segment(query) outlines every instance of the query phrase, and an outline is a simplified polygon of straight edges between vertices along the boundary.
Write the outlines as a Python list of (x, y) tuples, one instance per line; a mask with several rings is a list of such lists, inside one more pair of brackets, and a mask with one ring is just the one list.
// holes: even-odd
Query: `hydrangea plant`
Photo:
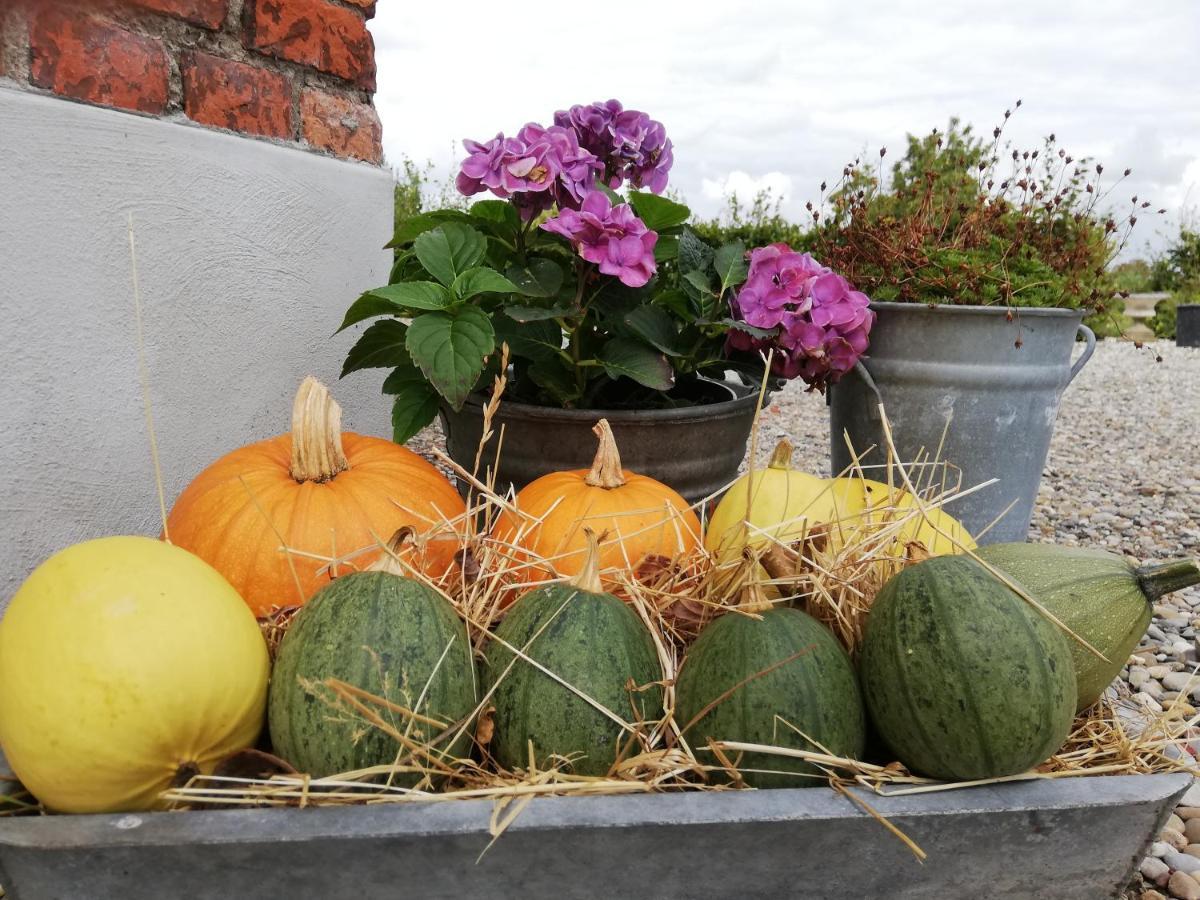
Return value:
[(391, 244), (397, 256), (387, 285), (364, 292), (347, 311), (342, 328), (375, 318), (346, 357), (342, 375), (366, 368), (391, 368), (382, 389), (393, 396), (394, 439), (402, 442), (433, 420), (441, 403), (458, 411), (471, 393), (489, 386), (507, 344), (511, 366), (507, 396), (527, 403), (568, 408), (658, 408), (727, 399), (710, 384), (736, 371), (760, 379), (767, 358), (778, 378), (800, 377), (819, 390), (849, 369), (866, 347), (872, 316), (862, 295), (835, 273), (780, 243), (752, 251), (737, 242), (713, 248), (688, 229), (689, 208), (663, 195), (673, 161), (673, 147), (662, 124), (611, 99), (555, 113), (552, 125), (528, 124), (509, 137), (502, 133), (485, 142), (468, 140), (455, 184), (462, 195), (490, 194), (465, 210), (442, 209), (416, 215), (399, 224)]

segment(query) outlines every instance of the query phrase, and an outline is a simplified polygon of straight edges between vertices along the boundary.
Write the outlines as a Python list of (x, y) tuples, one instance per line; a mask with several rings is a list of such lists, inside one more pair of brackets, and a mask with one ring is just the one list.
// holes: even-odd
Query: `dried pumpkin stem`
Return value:
[(739, 600), (739, 607), (746, 612), (761, 613), (770, 610), (773, 606), (761, 582), (752, 577), (743, 587)]
[(603, 586), (600, 576), (599, 555), (599, 540), (593, 529), (585, 526), (583, 530), (587, 545), (585, 551), (585, 558), (579, 573), (569, 582), (575, 587), (590, 593), (603, 593)]
[(790, 469), (794, 450), (793, 445), (785, 438), (780, 440), (774, 449), (767, 466), (776, 469)]
[(584, 480), (588, 485), (611, 489), (623, 486), (626, 482), (622, 472), (620, 455), (611, 428), (606, 419), (600, 419), (592, 429), (599, 441), (599, 446), (590, 471)]
[(350, 466), (342, 448), (340, 423), (341, 409), (324, 385), (312, 376), (307, 376), (300, 385), (294, 401), (292, 417), (292, 449), (290, 474), (298, 482), (312, 481), (321, 482), (329, 481)]

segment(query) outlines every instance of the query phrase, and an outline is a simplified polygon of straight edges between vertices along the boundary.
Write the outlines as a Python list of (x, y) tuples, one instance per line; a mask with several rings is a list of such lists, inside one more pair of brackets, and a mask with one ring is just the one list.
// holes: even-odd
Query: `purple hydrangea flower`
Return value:
[(822, 390), (852, 368), (867, 349), (874, 315), (866, 295), (853, 289), (846, 280), (805, 253), (795, 253), (787, 244), (777, 243), (751, 251), (748, 278), (732, 304), (734, 317), (754, 327), (779, 330), (774, 338), (762, 340), (734, 329), (729, 332), (728, 347), (737, 351), (775, 347), (772, 370), (786, 378), (802, 377), (810, 386)]
[(627, 180), (637, 187), (660, 193), (666, 188), (669, 171), (673, 162), (673, 149), (662, 125), (638, 110), (625, 110), (617, 100), (611, 100), (587, 105), (577, 105), (555, 114), (556, 125), (573, 129), (581, 146), (603, 161), (607, 183), (614, 190)]
[(514, 137), (506, 138), (501, 133), (487, 143), (463, 141), (468, 155), (461, 165), (456, 181), (457, 190), (467, 196), (487, 190), (502, 198), (511, 199), (526, 220), (558, 203), (564, 207), (578, 208), (585, 194), (603, 173), (603, 163), (591, 153), (581, 148), (574, 130), (557, 126), (546, 128), (530, 122)]
[(579, 209), (584, 197), (594, 186), (596, 181), (603, 173), (604, 165), (594, 154), (580, 147), (576, 133), (570, 129), (555, 125), (546, 128), (530, 122), (518, 134), (518, 139), (524, 143), (531, 154), (552, 154), (556, 161), (558, 179), (551, 187), (551, 192), (559, 206)]
[(541, 224), (541, 229), (564, 236), (573, 244), (582, 258), (597, 265), (602, 273), (615, 276), (628, 287), (640, 287), (646, 284), (657, 270), (654, 252), (658, 234), (648, 229), (628, 204), (613, 205), (605, 192), (596, 190), (586, 194), (578, 211), (568, 208), (560, 209), (558, 215)]

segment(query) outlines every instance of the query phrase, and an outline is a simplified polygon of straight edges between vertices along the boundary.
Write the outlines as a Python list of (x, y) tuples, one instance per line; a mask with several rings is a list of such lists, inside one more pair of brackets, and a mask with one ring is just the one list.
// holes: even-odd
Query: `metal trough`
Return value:
[(999, 897), (1094, 900), (1114, 896), (1127, 881), (1145, 848), (1191, 779), (1183, 775), (1141, 775), (1028, 781), (902, 797), (858, 794), (929, 854), (921, 864), (904, 844), (857, 805), (829, 788), (533, 800), (489, 849), (492, 801), (476, 801), (332, 808), (242, 810), (0, 819), (0, 881), (13, 900), (267, 898), (497, 898), (688, 897), (754, 898)]

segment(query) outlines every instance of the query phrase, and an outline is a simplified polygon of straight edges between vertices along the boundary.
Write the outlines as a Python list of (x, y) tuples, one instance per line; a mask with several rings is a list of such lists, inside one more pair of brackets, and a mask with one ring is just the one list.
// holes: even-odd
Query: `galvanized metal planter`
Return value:
[[(607, 419), (613, 430), (625, 468), (667, 483), (691, 502), (702, 500), (734, 479), (744, 455), (757, 406), (757, 390), (739, 385), (727, 385), (728, 401), (671, 409), (622, 410), (578, 410), (545, 407), (502, 401), (492, 427), (505, 426), (497, 480), (499, 491), (511, 485), (518, 489), (548, 472), (590, 467), (598, 443), (591, 429), (600, 418)], [(472, 395), (458, 413), (443, 407), (440, 414), (449, 456), (470, 471), (482, 433), (482, 414), (486, 397)], [(497, 440), (493, 440), (485, 451), (482, 467), (496, 466)]]
[[(883, 402), (901, 461), (912, 462), (920, 451), (939, 455), (949, 466), (949, 483), (953, 485), (961, 471), (963, 489), (997, 477), (998, 482), (947, 507), (975, 535), (996, 521), (982, 542), (1025, 541), (1063, 390), (1091, 356), (1096, 336), (1081, 322), (1082, 312), (1056, 309), (1014, 309), (1009, 322), (1005, 308), (872, 303), (877, 314), (867, 358), (830, 390), (832, 470), (836, 473), (852, 463), (845, 435), (860, 454), (867, 466), (886, 462), (884, 435), (877, 405)], [(1072, 366), (1071, 356), (1077, 332), (1088, 341), (1084, 353)]]
[(1191, 778), (1178, 775), (1075, 778), (1015, 783), (896, 798), (859, 794), (929, 854), (921, 865), (904, 844), (854, 803), (826, 788), (671, 795), (535, 799), (488, 850), (491, 801), (313, 809), (280, 809), (0, 819), (0, 880), (13, 900), (76, 898), (126, 900), (264, 898), (419, 898), (522, 897), (531, 900), (605, 897), (690, 898), (854, 898), (973, 897), (1070, 900), (1114, 897)]
[(1200, 347), (1200, 304), (1181, 304), (1176, 307), (1176, 345), (1183, 347)]

